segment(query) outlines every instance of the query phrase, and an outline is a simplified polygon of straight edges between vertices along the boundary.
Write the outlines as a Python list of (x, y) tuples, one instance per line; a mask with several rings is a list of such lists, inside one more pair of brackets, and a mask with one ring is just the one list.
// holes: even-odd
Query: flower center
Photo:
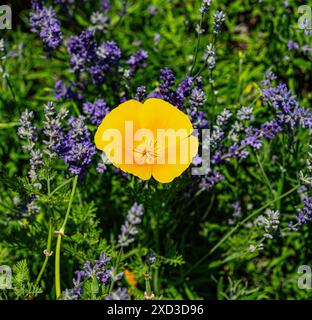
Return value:
[(156, 156), (155, 151), (155, 144), (152, 139), (150, 139), (146, 138), (145, 141), (140, 144), (135, 148), (134, 153), (134, 159), (137, 164), (142, 164), (140, 165), (147, 164), (154, 164)]

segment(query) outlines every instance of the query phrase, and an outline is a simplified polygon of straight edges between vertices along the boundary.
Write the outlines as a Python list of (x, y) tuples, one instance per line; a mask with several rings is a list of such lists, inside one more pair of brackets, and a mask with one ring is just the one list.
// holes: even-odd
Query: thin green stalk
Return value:
[[(123, 252), (123, 248), (122, 247), (119, 251), (119, 252), (117, 256), (116, 262), (114, 267), (114, 271), (115, 275), (118, 273), (118, 269), (121, 257)], [(113, 288), (114, 284), (114, 280), (112, 276), (111, 280), (109, 292), (111, 292)]]
[[(199, 71), (195, 74), (194, 79), (197, 79), (206, 67), (208, 60), (209, 56), (207, 54), (207, 56)], [(213, 45), (214, 49), (215, 49), (215, 47), (217, 39), (215, 35), (213, 35), (213, 43), (212, 41)], [(211, 74), (210, 77), (211, 79)]]
[(44, 272), (48, 262), (50, 256), (52, 256), (53, 252), (51, 252), (52, 237), (52, 233), (53, 229), (52, 219), (50, 217), (49, 224), (49, 230), (47, 242), (47, 246), (45, 250), (44, 249), (45, 259), (42, 266), (37, 278), (35, 284), (38, 285)]
[(188, 274), (197, 267), (203, 262), (213, 253), (234, 233), (244, 224), (252, 218), (268, 207), (276, 202), (292, 193), (297, 190), (300, 186), (301, 185), (297, 185), (282, 195), (266, 203), (266, 204), (252, 212), (251, 214), (241, 221), (218, 242), (209, 252), (200, 259), (190, 268), (184, 274), (184, 276)]
[(197, 41), (194, 57), (190, 72), (190, 76), (191, 76), (195, 66), (197, 59), (199, 48), (201, 32), (203, 20), (203, 16), (204, 16), (202, 13), (200, 20)]
[(272, 195), (273, 200), (275, 196), (275, 195), (270, 182), (267, 175), (266, 174), (264, 170), (263, 166), (257, 153), (255, 153), (256, 157), (256, 159), (260, 168), (261, 172), (266, 183)]
[(72, 205), (77, 185), (78, 177), (77, 175), (73, 180), (72, 190), (71, 192), (70, 199), (68, 205), (66, 214), (61, 228), (57, 233), (57, 241), (55, 253), (55, 282), (56, 298), (58, 299), (61, 295), (61, 289), (60, 268), (60, 260), (61, 248), (62, 236), (64, 236), (66, 225), (68, 220)]
[(56, 298), (59, 299), (61, 295), (61, 291), (60, 266), (60, 260), (61, 244), (62, 236), (58, 234), (57, 239), (56, 249), (55, 262), (55, 282)]
[(50, 195), (51, 195), (51, 196), (63, 187), (69, 183), (73, 180), (73, 178), (69, 178), (71, 179), (67, 180), (61, 184), (52, 191)]
[(0, 129), (6, 129), (18, 126), (21, 124), (18, 122), (11, 122), (9, 123), (0, 123)]
[(153, 292), (152, 292), (150, 280), (151, 278), (151, 268), (152, 267), (148, 266), (144, 276), (145, 282), (145, 299), (148, 300), (152, 299), (154, 296)]

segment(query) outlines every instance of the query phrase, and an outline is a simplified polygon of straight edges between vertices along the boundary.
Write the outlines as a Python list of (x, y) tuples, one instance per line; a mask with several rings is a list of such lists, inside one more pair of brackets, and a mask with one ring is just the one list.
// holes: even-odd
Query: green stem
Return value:
[(61, 184), (52, 191), (50, 195), (51, 195), (51, 196), (63, 187), (72, 181), (72, 178), (68, 179), (70, 180), (67, 180)]
[(61, 243), (62, 237), (59, 235), (58, 234), (56, 247), (55, 264), (55, 282), (56, 298), (59, 299), (61, 295), (61, 291), (60, 272), (60, 261)]
[(67, 210), (63, 224), (61, 228), (62, 231), (65, 232), (65, 228), (68, 220), (71, 208), (75, 193), (77, 185), (78, 177), (77, 175), (76, 175), (73, 181), (73, 184), (72, 189), (68, 206)]
[(52, 220), (50, 217), (49, 224), (49, 230), (47, 242), (47, 247), (45, 251), (44, 250), (45, 258), (45, 259), (42, 266), (35, 283), (35, 285), (38, 285), (44, 272), (48, 262), (49, 258), (52, 254), (51, 250), (52, 238), (53, 225), (52, 224)]
[[(207, 55), (207, 56), (199, 71), (197, 72), (193, 78), (195, 79), (193, 80), (197, 79), (206, 67), (208, 61), (209, 55)], [(214, 49), (215, 49), (215, 47), (217, 39), (215, 35), (213, 35), (213, 41), (212, 41)], [(210, 79), (211, 80), (212, 78), (212, 74), (213, 74), (211, 70)]]
[(57, 240), (55, 256), (55, 284), (56, 296), (57, 300), (61, 295), (60, 266), (61, 243), (62, 241), (62, 236), (64, 235), (66, 226), (69, 216), (73, 201), (77, 185), (78, 177), (79, 176), (75, 176), (73, 183), (72, 189), (69, 202), (68, 205), (67, 211), (61, 228), (57, 233)]
[[(117, 256), (117, 257), (114, 269), (114, 274), (115, 276), (118, 272), (118, 269), (121, 257), (123, 252), (123, 248), (121, 248)], [(109, 292), (111, 292), (113, 288), (114, 284), (114, 280), (112, 276), (111, 280)]]
[(252, 218), (268, 207), (276, 202), (292, 193), (297, 190), (300, 186), (301, 185), (297, 185), (282, 195), (266, 203), (266, 204), (252, 212), (252, 213), (240, 222), (218, 242), (209, 252), (200, 259), (189, 269), (184, 274), (184, 276), (188, 274), (197, 267), (203, 262), (213, 253), (234, 233), (236, 232), (239, 227), (240, 227)]
[(151, 277), (151, 270), (150, 266), (146, 268), (148, 269), (147, 270), (144, 276), (145, 280), (146, 295), (147, 297), (151, 297), (152, 295), (151, 285), (150, 281)]
[(257, 153), (255, 153), (256, 157), (256, 159), (260, 168), (261, 172), (266, 183), (272, 195), (273, 200), (275, 196), (275, 195), (270, 182), (267, 175), (264, 170), (263, 166)]
[(12, 122), (8, 123), (0, 123), (0, 129), (5, 129), (15, 127), (20, 125), (20, 123), (18, 122)]
[(197, 59), (199, 48), (201, 32), (203, 20), (203, 15), (202, 13), (199, 25), (199, 27), (196, 47), (193, 61), (190, 72), (190, 76), (191, 76), (195, 66)]

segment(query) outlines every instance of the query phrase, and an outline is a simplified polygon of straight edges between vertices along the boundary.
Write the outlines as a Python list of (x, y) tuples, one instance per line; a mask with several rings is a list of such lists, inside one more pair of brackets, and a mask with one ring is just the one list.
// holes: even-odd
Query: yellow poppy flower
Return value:
[(134, 175), (143, 180), (148, 180), (153, 176), (156, 180), (162, 183), (169, 183), (175, 178), (181, 175), (189, 166), (198, 150), (198, 139), (192, 135), (193, 129), (192, 125), (187, 115), (186, 115), (177, 108), (164, 100), (152, 98), (147, 100), (143, 104), (135, 100), (130, 100), (120, 105), (107, 114), (98, 128), (95, 137), (95, 143), (98, 149), (103, 150), (110, 161), (117, 167), (126, 172)]

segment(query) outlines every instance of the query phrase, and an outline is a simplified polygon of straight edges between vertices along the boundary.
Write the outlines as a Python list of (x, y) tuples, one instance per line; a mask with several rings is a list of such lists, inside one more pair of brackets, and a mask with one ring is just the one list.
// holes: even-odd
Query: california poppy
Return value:
[(135, 100), (130, 100), (120, 105), (107, 114), (98, 128), (95, 137), (95, 143), (98, 149), (103, 150), (110, 161), (117, 167), (126, 172), (134, 175), (143, 180), (148, 180), (153, 176), (156, 180), (162, 183), (169, 183), (175, 178), (181, 175), (189, 166), (198, 149), (198, 139), (192, 135), (193, 129), (192, 125), (187, 115), (174, 106), (164, 100), (152, 98), (147, 100), (143, 104)]

